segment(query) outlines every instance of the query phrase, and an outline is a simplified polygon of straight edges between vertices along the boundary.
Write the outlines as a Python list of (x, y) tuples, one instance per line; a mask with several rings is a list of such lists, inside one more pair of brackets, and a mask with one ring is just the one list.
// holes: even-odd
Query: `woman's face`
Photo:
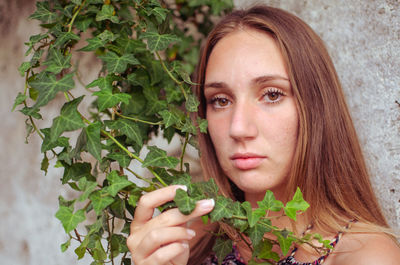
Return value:
[(298, 117), (296, 105), (283, 58), (275, 41), (270, 35), (251, 29), (242, 29), (229, 34), (219, 41), (210, 55), (206, 71), (204, 94), (207, 102), (206, 116), (208, 121), (208, 130), (215, 149), (218, 160), (224, 172), (239, 188), (245, 192), (246, 200), (252, 201), (261, 200), (266, 190), (270, 188), (279, 198), (285, 188), (286, 180), (291, 166), (297, 140), (298, 124)]

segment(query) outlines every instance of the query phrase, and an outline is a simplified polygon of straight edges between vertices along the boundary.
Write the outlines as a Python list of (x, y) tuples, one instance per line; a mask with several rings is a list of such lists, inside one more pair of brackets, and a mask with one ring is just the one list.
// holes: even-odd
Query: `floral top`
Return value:
[[(278, 262), (278, 265), (318, 265), (322, 264), (329, 255), (340, 239), (343, 233), (344, 232), (339, 232), (335, 237), (330, 244), (333, 248), (328, 250), (327, 254), (320, 257), (314, 261), (310, 263), (305, 263), (297, 261), (294, 256), (298, 248), (294, 248), (289, 256), (282, 260)], [(238, 251), (236, 246), (234, 246), (231, 253), (227, 255), (221, 265), (247, 265), (243, 259)], [(217, 257), (213, 254), (204, 261), (201, 265), (218, 265), (218, 261)]]

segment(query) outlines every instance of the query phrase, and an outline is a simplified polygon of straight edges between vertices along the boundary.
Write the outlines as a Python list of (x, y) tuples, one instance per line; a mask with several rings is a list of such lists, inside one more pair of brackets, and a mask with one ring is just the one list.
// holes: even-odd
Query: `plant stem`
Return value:
[(134, 121), (143, 123), (151, 125), (160, 125), (164, 123), (162, 121), (156, 122), (145, 121), (137, 118), (126, 116), (125, 116), (118, 112), (115, 112), (115, 114), (122, 118), (127, 119)]
[(164, 62), (158, 52), (156, 51), (155, 53), (160, 62), (162, 66), (165, 71), (170, 77), (179, 87), (183, 94), (186, 101), (187, 101), (188, 97), (186, 92), (183, 87), (182, 82), (176, 79), (175, 77), (171, 72), (166, 66), (164, 63)]
[(183, 146), (181, 155), (180, 160), (180, 169), (181, 173), (183, 171), (184, 157), (188, 141), (189, 137), (189, 133), (187, 132), (185, 136), (184, 146), (183, 144)]
[(72, 26), (77, 16), (81, 10), (82, 8), (85, 4), (86, 0), (84, 0), (74, 14), (69, 24), (68, 25), (68, 32), (71, 32), (72, 30)]

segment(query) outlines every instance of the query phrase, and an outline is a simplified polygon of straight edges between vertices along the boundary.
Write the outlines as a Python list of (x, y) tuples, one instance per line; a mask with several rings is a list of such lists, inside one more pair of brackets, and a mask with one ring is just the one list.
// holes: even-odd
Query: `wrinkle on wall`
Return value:
[(345, 95), (355, 125), (371, 176), (374, 188), (389, 222), (396, 229), (400, 229), (400, 105), (395, 101), (400, 102), (400, 0), (355, 0), (351, 1), (339, 0), (289, 0), (283, 1), (275, 0), (253, 1), (235, 0), (236, 7), (242, 7), (258, 3), (263, 3), (284, 9), (297, 15), (312, 27), (324, 41), (333, 60), (344, 90)]
[[(305, 1), (294, 0), (280, 1), (260, 1), (294, 12), (311, 25), (325, 41), (332, 56), (343, 85), (345, 92), (373, 180), (373, 184), (390, 222), (395, 227), (400, 228), (400, 108), (394, 101), (400, 99), (400, 40), (400, 10), (399, 1), (370, 0), (338, 1), (309, 0)], [(39, 138), (35, 136), (29, 137), (29, 145), (24, 144), (25, 138), (24, 116), (11, 110), (16, 94), (24, 88), (24, 80), (16, 70), (24, 59), (25, 48), (23, 44), (30, 36), (40, 32), (37, 22), (25, 19), (34, 11), (35, 0), (16, 0), (14, 1), (0, 1), (0, 33), (2, 37), (0, 44), (0, 117), (2, 124), (0, 143), (1, 150), (0, 155), (0, 214), (1, 218), (0, 233), (0, 256), (1, 264), (59, 264), (90, 264), (90, 259), (84, 259), (78, 262), (73, 249), (78, 245), (74, 245), (65, 253), (61, 253), (59, 245), (67, 239), (61, 224), (54, 216), (58, 206), (58, 195), (71, 196), (71, 192), (59, 182), (63, 171), (52, 168), (45, 176), (40, 169), (41, 158)], [(84, 58), (79, 65), (85, 83), (92, 81), (97, 69), (91, 58)], [(240, 6), (254, 1), (237, 1), (235, 5)], [(47, 112), (57, 114), (50, 105)], [(163, 141), (162, 148), (166, 147)]]

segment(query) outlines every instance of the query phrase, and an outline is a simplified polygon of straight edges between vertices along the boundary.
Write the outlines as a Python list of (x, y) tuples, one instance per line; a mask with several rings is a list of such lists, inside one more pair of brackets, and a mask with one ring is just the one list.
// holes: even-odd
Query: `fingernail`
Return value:
[(189, 249), (189, 244), (185, 242), (186, 243), (182, 243), (183, 248), (187, 249), (188, 247)]
[(187, 192), (188, 189), (187, 186), (183, 185), (176, 185), (176, 189), (174, 190), (181, 189)]
[(190, 237), (190, 239), (194, 237), (195, 237), (196, 233), (195, 231), (191, 229), (187, 229), (187, 233)]
[(214, 199), (209, 199), (205, 200), (202, 200), (198, 202), (198, 205), (201, 210), (207, 211), (213, 209), (213, 208), (215, 204)]

